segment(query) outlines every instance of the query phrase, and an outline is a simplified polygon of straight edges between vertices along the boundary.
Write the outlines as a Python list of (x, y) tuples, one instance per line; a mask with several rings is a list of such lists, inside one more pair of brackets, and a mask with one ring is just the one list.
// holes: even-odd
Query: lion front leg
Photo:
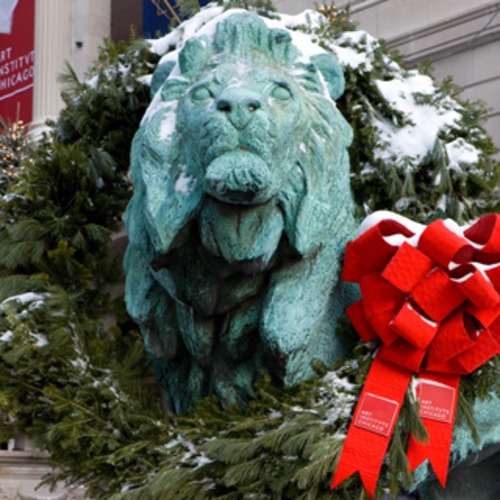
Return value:
[(312, 377), (314, 373), (310, 362), (316, 359), (328, 365), (342, 354), (343, 350), (335, 334), (335, 329), (338, 318), (343, 314), (344, 300), (338, 282), (340, 249), (333, 244), (325, 247), (316, 254), (308, 258), (290, 262), (273, 273), (268, 294), (265, 299), (261, 321), (261, 337), (275, 358), (279, 359), (285, 366), (282, 377), (287, 385)]

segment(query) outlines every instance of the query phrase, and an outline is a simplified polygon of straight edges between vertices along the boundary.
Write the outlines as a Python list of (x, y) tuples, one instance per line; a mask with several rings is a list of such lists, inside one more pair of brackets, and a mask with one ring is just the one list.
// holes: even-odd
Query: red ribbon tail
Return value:
[(374, 497), (376, 487), (382, 464), (407, 388), (412, 376), (411, 372), (395, 365), (384, 361), (376, 357), (373, 362), (367, 377), (346, 438), (339, 462), (332, 481), (331, 489), (335, 488), (354, 473), (358, 471), (364, 487), (371, 499)]
[[(385, 453), (385, 449), (381, 440), (376, 440), (372, 443), (370, 432), (356, 427), (351, 427), (343, 447), (342, 454), (334, 475), (331, 486), (332, 490), (338, 486), (353, 474), (359, 472), (362, 483), (369, 497), (373, 500), (380, 470)], [(360, 441), (364, 443), (361, 449), (359, 445)]]
[(443, 385), (447, 386), (453, 390), (452, 400), (450, 404), (450, 413), (448, 421), (444, 421), (426, 417), (425, 415), (431, 416), (433, 412), (439, 413), (439, 409), (425, 408), (425, 399), (421, 404), (420, 414), (428, 435), (428, 439), (424, 442), (417, 441), (411, 434), (407, 454), (409, 465), (409, 470), (413, 472), (423, 461), (428, 460), (434, 471), (442, 487), (445, 488), (446, 485), (455, 413), (460, 378), (457, 376), (452, 376), (440, 374), (427, 374), (421, 374), (420, 378), (436, 383), (438, 388)]

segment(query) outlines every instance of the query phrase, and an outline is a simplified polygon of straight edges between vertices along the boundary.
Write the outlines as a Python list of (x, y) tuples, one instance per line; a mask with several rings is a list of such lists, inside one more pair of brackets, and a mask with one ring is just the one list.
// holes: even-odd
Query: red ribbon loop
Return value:
[[(342, 278), (343, 281), (358, 282), (361, 277), (372, 272), (377, 272), (384, 268), (387, 261), (397, 250), (397, 246), (391, 244), (386, 241), (385, 237), (397, 234), (402, 234), (408, 237), (414, 234), (400, 223), (392, 220), (384, 220), (379, 224), (371, 228), (359, 236), (357, 240), (348, 243), (346, 248), (350, 248), (350, 258), (348, 262), (344, 262)], [(373, 253), (372, 259), (366, 259), (366, 255)]]
[(451, 262), (461, 264), (467, 262), (472, 256), (474, 251), (473, 247), (457, 234), (449, 229), (443, 220), (436, 220), (426, 227), (420, 237), (418, 245), (419, 249), (434, 260), (438, 264), (444, 268), (448, 268)]
[(450, 272), (450, 276), (453, 278), (453, 282), (458, 289), (474, 304), (480, 308), (490, 308), (494, 307), (500, 303), (500, 296), (488, 278), (479, 270), (474, 267), (474, 265), (469, 264), (461, 266)]
[(483, 246), (482, 251), (488, 253), (500, 253), (500, 214), (489, 214), (482, 217), (473, 225), (464, 231), (464, 236), (471, 241), (475, 243)]
[[(382, 411), (387, 405), (387, 387), (398, 386), (398, 397), (391, 399), (400, 405), (412, 374), (419, 374), (431, 380), (428, 393), (446, 395), (447, 389), (456, 391), (451, 409), (432, 406), (427, 400), (427, 413), (420, 412), (431, 439), (428, 444), (419, 443), (412, 438), (408, 453), (412, 470), (428, 457), (441, 481), (445, 485), (459, 376), (472, 372), (500, 352), (500, 215), (489, 214), (464, 231), (450, 223), (438, 219), (416, 234), (415, 225), (399, 216), (378, 221), (347, 246), (342, 279), (359, 283), (362, 299), (347, 309), (347, 315), (362, 339), (367, 342), (377, 338), (382, 342), (374, 361), (374, 367), (368, 375), (362, 397), (369, 387), (371, 410)], [(355, 471), (359, 471), (369, 495), (373, 496), (375, 486), (383, 456), (371, 457), (372, 463), (352, 458), (367, 451), (366, 441), (374, 429), (357, 427), (359, 412), (368, 410), (367, 402), (360, 399), (332, 485), (336, 486)], [(443, 414), (452, 410), (450, 421), (435, 423), (430, 416)], [(388, 444), (390, 434), (383, 437), (379, 451)], [(391, 377), (382, 378), (380, 374), (393, 370)], [(432, 390), (433, 383), (442, 388)], [(363, 225), (369, 227), (369, 217)]]
[(413, 299), (426, 314), (432, 319), (436, 321), (441, 321), (445, 318), (464, 302), (466, 298), (462, 292), (456, 287), (445, 270), (437, 266), (426, 278), (413, 289), (411, 293)]

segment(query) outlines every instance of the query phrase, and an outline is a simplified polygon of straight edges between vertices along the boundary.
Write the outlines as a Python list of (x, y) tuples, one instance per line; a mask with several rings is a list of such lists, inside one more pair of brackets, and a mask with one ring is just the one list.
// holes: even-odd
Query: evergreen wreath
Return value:
[[(248, 407), (222, 410), (213, 399), (204, 400), (188, 416), (164, 415), (158, 393), (148, 382), (147, 363), (138, 332), (125, 313), (122, 296), (112, 296), (112, 284), (121, 283), (120, 256), (106, 252), (131, 192), (127, 174), (130, 142), (149, 101), (149, 76), (161, 56), (142, 41), (128, 44), (107, 43), (85, 81), (80, 81), (68, 67), (66, 75), (65, 109), (52, 127), (52, 133), (16, 165), (20, 175), (0, 201), (0, 441), (7, 441), (19, 429), (29, 434), (37, 445), (49, 451), (54, 470), (46, 479), (49, 484), (61, 480), (86, 487), (91, 497), (109, 499), (301, 498), (308, 499), (333, 498), (328, 487), (356, 401), (377, 345), (356, 343), (357, 335), (346, 322), (338, 329), (354, 355), (333, 367), (316, 366), (317, 378), (284, 390), (264, 379), (256, 389), (257, 397)], [(450, 80), (438, 85), (422, 72), (405, 69), (398, 58), (368, 34), (354, 30), (347, 13), (325, 6), (322, 13), (288, 20), (290, 27), (307, 31), (344, 63), (347, 90), (338, 105), (353, 127), (355, 140), (351, 148), (352, 182), (360, 216), (383, 207), (424, 222), (439, 212), (460, 222), (500, 208), (498, 198), (492, 195), (500, 177), (500, 167), (489, 157), (495, 148), (480, 124), (485, 109), (476, 103), (462, 102)], [(422, 437), (423, 429), (412, 393), (408, 393), (384, 463), (377, 496), (412, 488), (414, 478), (407, 472), (405, 446), (410, 431)], [(498, 357), (462, 381), (457, 423), (475, 429), (472, 401), (500, 393), (499, 380), (500, 364)], [(420, 151), (403, 153), (392, 148), (398, 135), (419, 124), (407, 104), (452, 119), (439, 122), (433, 141)], [(359, 479), (353, 476), (336, 490), (336, 498), (365, 498)], [(404, 90), (405, 99), (395, 99), (388, 82)], [(459, 152), (468, 161), (456, 161)], [(5, 133), (2, 140), (13, 143)], [(2, 162), (3, 171), (11, 166)]]

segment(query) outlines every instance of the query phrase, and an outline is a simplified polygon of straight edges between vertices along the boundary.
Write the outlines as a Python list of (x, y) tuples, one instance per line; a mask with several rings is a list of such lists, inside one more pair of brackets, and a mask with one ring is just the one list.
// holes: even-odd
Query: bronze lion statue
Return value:
[(126, 223), (130, 242), (126, 256), (126, 299), (129, 312), (139, 325), (159, 383), (165, 390), (171, 411), (183, 412), (202, 397), (213, 394), (226, 406), (252, 398), (254, 383), (265, 374), (288, 385), (312, 376), (312, 359), (329, 364), (342, 352), (334, 330), (351, 292), (338, 282), (343, 248), (355, 229), (349, 179), (348, 148), (352, 138), (351, 128), (334, 105), (344, 86), (342, 69), (333, 56), (304, 38), (246, 11), (228, 11), (189, 38), (180, 50), (166, 57), (152, 78), (157, 91), (133, 142), (132, 156), (133, 197), (126, 212)]

